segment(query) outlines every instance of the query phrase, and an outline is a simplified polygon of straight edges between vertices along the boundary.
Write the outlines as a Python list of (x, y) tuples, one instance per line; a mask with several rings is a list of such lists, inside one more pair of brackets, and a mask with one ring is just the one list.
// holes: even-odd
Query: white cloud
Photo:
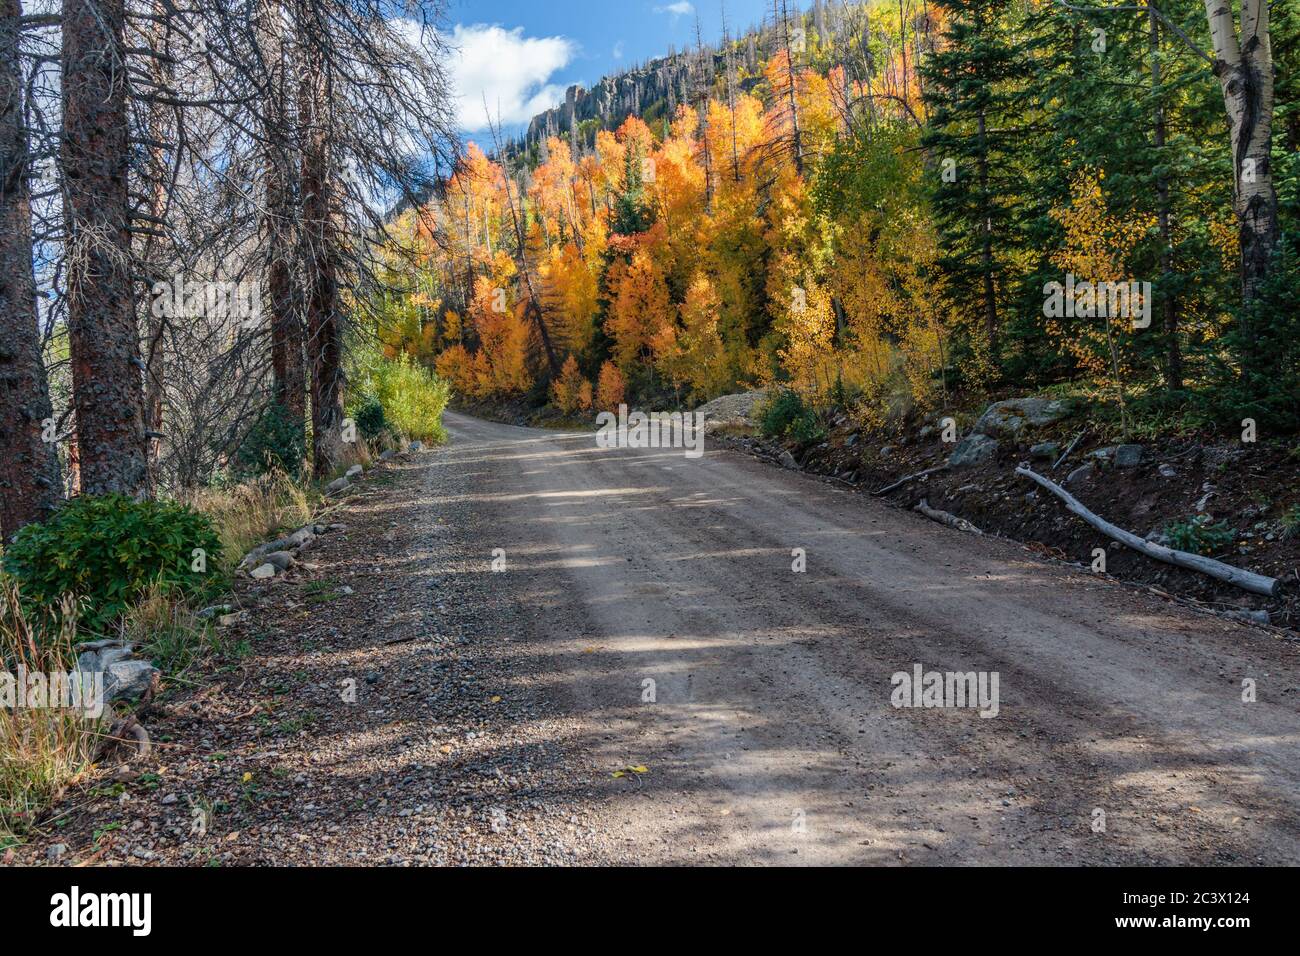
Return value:
[(509, 30), (497, 25), (476, 24), (467, 26), (458, 23), (449, 39), (456, 52), (451, 71), (457, 94), (457, 114), (460, 125), (467, 132), (484, 130), (488, 125), (484, 107), (485, 97), (495, 123), (499, 109), (501, 122), (506, 125), (525, 123), (538, 113), (563, 101), (565, 91), (563, 86), (549, 82), (554, 74), (569, 64), (577, 53), (577, 44), (562, 36), (540, 38), (524, 37), (522, 26)]
[(689, 15), (694, 13), (694, 8), (692, 4), (686, 0), (680, 0), (663, 6), (658, 6), (654, 8), (656, 13), (669, 13), (675, 18)]
[(620, 40), (614, 46), (612, 52), (613, 59), (622, 59), (624, 55), (624, 50), (625, 46), (624, 42)]

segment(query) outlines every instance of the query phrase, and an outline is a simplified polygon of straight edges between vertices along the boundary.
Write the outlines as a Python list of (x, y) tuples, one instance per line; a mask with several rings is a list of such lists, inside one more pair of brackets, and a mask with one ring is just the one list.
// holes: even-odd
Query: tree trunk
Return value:
[(795, 171), (799, 176), (803, 176), (804, 166), (803, 146), (796, 93), (796, 81), (794, 59), (794, 53), (790, 44), (788, 11), (785, 0), (781, 0), (779, 15), (782, 32), (782, 41), (786, 53), (788, 86), (786, 93), (790, 112), (793, 158)]
[[(1169, 289), (1162, 289), (1163, 332), (1166, 338), (1166, 384), (1171, 391), (1183, 389), (1183, 366), (1178, 333), (1178, 302)], [(1156, 97), (1153, 138), (1157, 161), (1161, 161), (1166, 143), (1166, 123), (1161, 91), (1162, 77), (1160, 58), (1159, 19), (1152, 7), (1148, 12), (1149, 22), (1149, 44), (1153, 93)], [(1168, 283), (1173, 273), (1173, 248), (1170, 191), (1168, 179), (1162, 175), (1157, 177), (1157, 218), (1162, 242), (1161, 255), (1162, 283)]]
[(990, 350), (996, 355), (998, 324), (996, 297), (996, 287), (994, 277), (992, 222), (989, 210), (987, 130), (985, 112), (980, 110), (977, 120), (977, 127), (979, 147), (978, 164), (978, 173), (980, 185), (980, 206), (982, 214), (982, 232), (981, 255), (985, 329)]
[[(167, 312), (152, 293), (148, 298), (147, 319), (147, 340), (145, 350), (145, 421), (147, 436), (147, 461), (150, 493), (157, 489), (162, 452), (161, 438), (156, 437), (162, 432), (165, 394), (165, 367), (164, 340), (167, 329)], [(152, 143), (149, 148), (148, 178), (152, 181), (148, 214), (156, 223), (167, 217), (169, 172), (166, 150), (163, 145), (172, 133), (169, 117), (170, 107), (161, 103), (151, 103), (148, 112), (148, 135)], [(154, 0), (151, 11), (156, 18), (151, 24), (151, 48), (158, 56), (151, 58), (151, 78), (158, 89), (171, 88), (172, 72), (170, 63), (168, 9), (163, 0)], [(171, 286), (169, 271), (160, 260), (163, 254), (157, 234), (152, 232), (144, 243), (142, 258), (153, 289), (160, 283)]]
[(0, 0), (0, 532), (5, 540), (24, 525), (41, 520), (59, 499), (57, 463), (53, 443), (41, 440), (44, 422), (53, 416), (40, 346), (32, 257), (28, 152), (18, 48), (21, 0)]
[[(338, 283), (338, 237), (333, 219), (329, 101), (329, 80), (322, 55), (310, 35), (299, 37), (303, 51), (299, 109), (302, 132), (302, 156), (301, 167), (303, 260), (305, 271), (307, 349), (311, 376), (311, 394), (313, 471), (319, 478), (328, 475), (341, 460), (342, 391), (343, 381), (340, 302)], [(298, 30), (308, 30), (313, 19), (299, 17)]]
[(134, 496), (144, 490), (147, 478), (142, 371), (136, 316), (129, 224), (128, 185), (129, 142), (123, 0), (64, 0), (62, 17), (62, 59), (64, 216), (66, 232), (66, 301), (82, 492), (91, 495), (118, 492)]
[(1230, 0), (1205, 0), (1215, 60), (1214, 72), (1221, 82), (1231, 134), (1235, 185), (1234, 208), (1239, 227), (1243, 300), (1248, 305), (1259, 296), (1269, 275), (1273, 253), (1279, 237), (1277, 194), (1272, 180), (1270, 161), (1274, 99), (1274, 76), (1269, 29), (1269, 6), (1267, 0), (1241, 0), (1241, 33), (1237, 33)]
[(267, 261), (266, 268), (274, 400), (300, 428), (305, 423), (307, 382), (302, 318), (299, 312), (293, 281), (294, 238), (294, 159), (288, 102), (291, 95), (283, 39), (283, 12), (280, 0), (264, 0), (261, 13), (263, 20), (260, 31), (270, 76), (271, 101), (266, 104), (263, 133), (266, 153), (266, 194), (263, 226), (266, 237)]

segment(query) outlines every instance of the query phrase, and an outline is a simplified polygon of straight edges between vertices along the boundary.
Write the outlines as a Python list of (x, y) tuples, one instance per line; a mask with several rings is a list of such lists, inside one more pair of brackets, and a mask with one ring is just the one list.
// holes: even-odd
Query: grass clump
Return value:
[[(22, 842), (54, 800), (92, 769), (92, 758), (103, 729), (100, 718), (91, 718), (74, 709), (30, 709), (11, 703), (0, 689), (0, 850)], [(0, 673), (0, 681), (24, 668), (27, 673), (67, 673), (74, 663), (78, 625), (75, 604), (65, 599), (61, 613), (44, 622), (26, 607), (13, 581), (0, 580)]]

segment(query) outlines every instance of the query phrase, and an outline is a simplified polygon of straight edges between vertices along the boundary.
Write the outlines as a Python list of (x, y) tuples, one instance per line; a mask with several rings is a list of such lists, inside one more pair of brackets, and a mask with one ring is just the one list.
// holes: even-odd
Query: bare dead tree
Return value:
[(124, 0), (64, 0), (62, 19), (62, 105), (61, 174), (65, 223), (66, 318), (71, 354), (81, 489), (87, 494), (123, 493), (136, 496), (146, 485), (143, 373), (137, 328), (130, 233), (129, 186), (130, 137), (127, 102), (128, 73)]
[[(268, 404), (279, 403), (301, 420), (307, 405), (303, 335), (309, 316), (314, 323), (319, 443), (329, 444), (341, 425), (344, 358), (351, 318), (372, 309), (385, 284), (383, 255), (408, 253), (388, 230), (395, 209), (420, 207), (436, 177), (428, 172), (458, 155), (437, 24), (442, 3), (414, 0), (396, 11), (378, 0), (250, 0), (207, 7), (182, 0), (65, 0), (62, 15), (21, 16), (16, 0), (7, 0), (27, 42), (11, 76), (25, 88), (29, 116), (12, 129), (32, 141), (29, 238), (13, 228), (4, 235), (45, 299), (38, 347), (58, 355), (65, 335), (72, 355), (49, 365), (55, 432), (65, 445), (75, 491), (145, 493), (152, 484), (195, 484), (232, 465), (234, 453)], [(250, 287), (253, 315), (230, 313), (223, 289)], [(6, 215), (20, 204), (18, 193), (5, 190)]]
[(24, 525), (43, 519), (59, 497), (57, 462), (52, 443), (43, 440), (44, 423), (53, 416), (41, 352), (32, 257), (32, 233), (29, 162), (24, 85), (20, 67), (21, 0), (0, 0), (0, 532), (6, 539)]
[(263, 109), (265, 164), (265, 207), (262, 214), (265, 245), (274, 399), (295, 425), (305, 422), (306, 375), (303, 324), (296, 303), (294, 279), (297, 238), (295, 208), (298, 168), (295, 144), (282, 134), (292, 128), (294, 95), (290, 85), (290, 53), (285, 44), (285, 13), (281, 0), (262, 0), (259, 6), (259, 38), (267, 70), (267, 95)]
[(311, 3), (300, 2), (296, 11), (297, 43), (301, 53), (298, 60), (299, 120), (301, 131), (301, 260), (305, 273), (307, 351), (309, 356), (314, 471), (318, 475), (327, 475), (340, 459), (338, 447), (343, 418), (342, 318), (338, 274), (342, 253), (330, 194), (335, 185), (333, 172), (332, 61), (311, 34), (321, 26)]

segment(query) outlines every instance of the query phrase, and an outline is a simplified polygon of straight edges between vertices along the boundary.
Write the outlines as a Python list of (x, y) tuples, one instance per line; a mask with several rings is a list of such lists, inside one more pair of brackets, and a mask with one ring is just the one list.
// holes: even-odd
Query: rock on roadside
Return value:
[(962, 440), (956, 447), (949, 459), (949, 466), (955, 468), (972, 466), (994, 459), (1000, 447), (998, 441), (982, 433), (975, 433)]
[(974, 427), (974, 434), (1018, 439), (1025, 427), (1041, 428), (1055, 423), (1067, 417), (1072, 411), (1066, 402), (1033, 397), (1027, 397), (997, 402), (987, 408)]

